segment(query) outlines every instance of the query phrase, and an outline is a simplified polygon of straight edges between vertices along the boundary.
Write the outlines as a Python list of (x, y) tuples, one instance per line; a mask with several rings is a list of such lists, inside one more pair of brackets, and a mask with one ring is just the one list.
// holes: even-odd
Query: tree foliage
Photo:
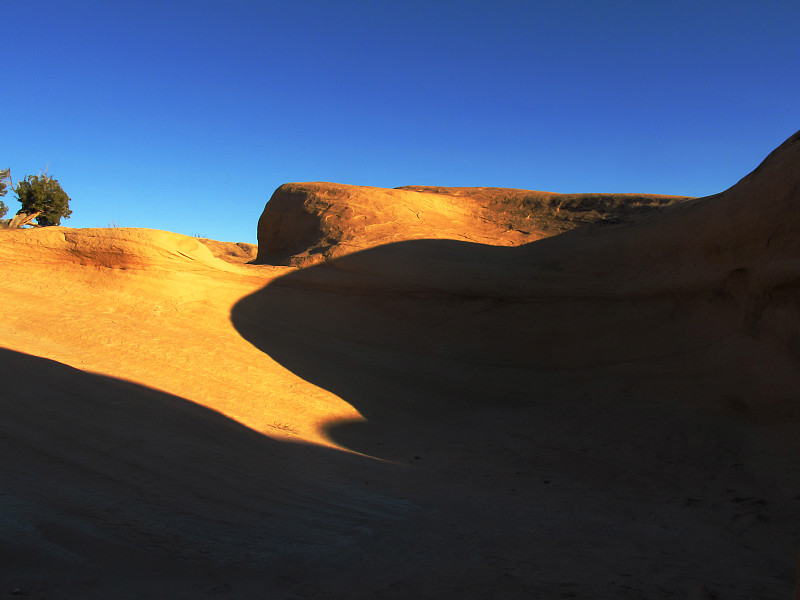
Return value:
[[(6, 180), (9, 179), (10, 181), (10, 169), (0, 170), (0, 197), (6, 196), (7, 191), (7, 185)], [(0, 218), (4, 217), (8, 209), (6, 205), (0, 200)]]
[(44, 175), (30, 175), (19, 181), (14, 190), (22, 206), (17, 214), (30, 214), (38, 212), (36, 219), (39, 226), (56, 226), (60, 224), (62, 218), (69, 218), (72, 212), (69, 208), (70, 199), (56, 179), (49, 176), (45, 173)]
[[(17, 229), (28, 225), (39, 226), (46, 226), (59, 225), (62, 218), (69, 218), (72, 212), (69, 208), (70, 198), (64, 191), (58, 181), (45, 173), (34, 176), (28, 175), (16, 185), (11, 177), (10, 169), (0, 169), (0, 197), (4, 196), (10, 190), (15, 193), (18, 201), (23, 205), (12, 219), (2, 219), (9, 208), (0, 200), (0, 229)], [(36, 224), (32, 223), (36, 219)]]

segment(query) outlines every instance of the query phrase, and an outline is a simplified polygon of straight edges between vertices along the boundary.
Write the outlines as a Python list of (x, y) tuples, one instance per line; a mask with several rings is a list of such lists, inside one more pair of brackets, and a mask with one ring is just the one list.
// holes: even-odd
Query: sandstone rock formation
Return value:
[(800, 528), (796, 515), (800, 490), (800, 239), (800, 133), (729, 190), (701, 199), (566, 196), (510, 190), (421, 188), (390, 190), (328, 184), (287, 184), (276, 192), (259, 224), (258, 264), (249, 264), (254, 248), (148, 230), (55, 228), (0, 233), (0, 560), (0, 591), (33, 597), (342, 598), (690, 598), (771, 599), (791, 596)]
[(494, 245), (515, 246), (589, 224), (604, 224), (630, 220), (653, 209), (684, 201), (686, 197), (639, 194), (561, 194), (497, 188), (453, 188), (414, 186), (392, 189), (325, 183), (291, 183), (279, 187), (265, 207), (258, 224), (259, 252), (257, 262), (264, 264), (307, 266), (379, 245), (412, 239), (453, 239)]

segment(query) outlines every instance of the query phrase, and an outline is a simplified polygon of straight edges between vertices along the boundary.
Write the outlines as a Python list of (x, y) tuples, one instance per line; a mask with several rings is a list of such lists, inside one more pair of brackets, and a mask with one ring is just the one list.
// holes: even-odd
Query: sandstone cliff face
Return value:
[(289, 183), (278, 188), (264, 209), (258, 224), (259, 248), (257, 262), (278, 265), (306, 266), (368, 248), (399, 241), (418, 239), (449, 239), (503, 246), (515, 246), (583, 226), (628, 221), (655, 208), (685, 201), (685, 197), (638, 194), (562, 194), (498, 188), (453, 188), (414, 186), (392, 189), (325, 183)]

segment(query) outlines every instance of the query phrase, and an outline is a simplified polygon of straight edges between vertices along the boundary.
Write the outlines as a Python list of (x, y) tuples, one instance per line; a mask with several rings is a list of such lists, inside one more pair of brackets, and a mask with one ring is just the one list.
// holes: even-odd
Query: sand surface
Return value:
[[(289, 184), (278, 189), (259, 223), (258, 265), (255, 248), (143, 229), (46, 229), (0, 232), (0, 457), (0, 593), (37, 598), (613, 598), (789, 599), (800, 538), (800, 302), (800, 138), (796, 134), (731, 190), (703, 199), (627, 196), (579, 198), (518, 190), (431, 188), (384, 190), (327, 184)], [(522, 209), (533, 211), (526, 231)]]

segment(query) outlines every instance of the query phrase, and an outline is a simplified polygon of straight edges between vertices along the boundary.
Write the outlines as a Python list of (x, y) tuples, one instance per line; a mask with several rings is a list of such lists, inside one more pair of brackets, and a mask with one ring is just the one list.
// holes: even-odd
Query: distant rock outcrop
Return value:
[(279, 265), (307, 266), (357, 251), (393, 242), (417, 239), (450, 239), (504, 246), (515, 246), (582, 226), (623, 222), (658, 207), (676, 203), (689, 198), (646, 194), (564, 194), (500, 188), (459, 188), (412, 186), (390, 189), (327, 183), (289, 183), (279, 187), (265, 207), (258, 224), (258, 262)]

